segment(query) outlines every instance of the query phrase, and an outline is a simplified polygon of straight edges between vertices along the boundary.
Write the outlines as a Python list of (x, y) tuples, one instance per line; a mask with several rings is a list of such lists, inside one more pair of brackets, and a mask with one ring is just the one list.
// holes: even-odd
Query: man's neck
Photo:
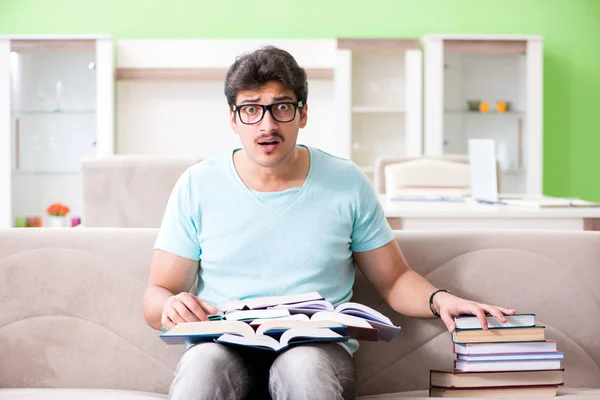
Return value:
[(237, 172), (244, 183), (249, 189), (264, 192), (275, 192), (302, 186), (308, 174), (310, 163), (310, 157), (308, 149), (300, 146), (296, 146), (288, 158), (280, 166), (268, 168), (260, 166), (248, 158), (247, 154), (242, 150), (235, 152), (233, 156), (234, 165)]

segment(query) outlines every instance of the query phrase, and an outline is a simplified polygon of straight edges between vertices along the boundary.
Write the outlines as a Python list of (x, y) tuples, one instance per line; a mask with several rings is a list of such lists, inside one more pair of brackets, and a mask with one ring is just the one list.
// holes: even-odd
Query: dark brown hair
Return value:
[(308, 89), (307, 76), (305, 70), (298, 65), (296, 61), (290, 53), (284, 50), (271, 46), (267, 46), (253, 52), (244, 54), (237, 57), (234, 63), (229, 69), (226, 76), (224, 92), (228, 103), (231, 108), (235, 103), (236, 98), (240, 91), (249, 90), (257, 90), (269, 81), (279, 81), (294, 92), (298, 101), (307, 102)]

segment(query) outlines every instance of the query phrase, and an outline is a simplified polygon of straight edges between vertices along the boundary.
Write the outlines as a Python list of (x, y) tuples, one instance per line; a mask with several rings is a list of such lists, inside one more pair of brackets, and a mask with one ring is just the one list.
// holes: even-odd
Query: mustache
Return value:
[(285, 141), (284, 137), (277, 131), (269, 134), (264, 134), (257, 138), (256, 141), (257, 142), (261, 140), (261, 139), (274, 137), (279, 139), (281, 142)]

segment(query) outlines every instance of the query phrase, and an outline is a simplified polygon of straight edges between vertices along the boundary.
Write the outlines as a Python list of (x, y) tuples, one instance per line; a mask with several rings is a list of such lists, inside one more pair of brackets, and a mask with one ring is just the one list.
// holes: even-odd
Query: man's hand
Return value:
[(217, 312), (216, 308), (198, 297), (190, 293), (184, 292), (169, 297), (164, 306), (161, 317), (162, 326), (168, 329), (179, 323), (186, 322), (191, 322), (204, 321), (208, 320), (207, 314), (212, 314)]
[(450, 333), (454, 332), (456, 326), (453, 317), (465, 314), (469, 314), (477, 316), (481, 324), (483, 330), (487, 330), (488, 327), (486, 317), (486, 313), (492, 315), (502, 322), (507, 322), (503, 315), (511, 315), (515, 314), (515, 310), (469, 301), (445, 292), (438, 292), (433, 299), (433, 305), (435, 309), (440, 315), (447, 328)]

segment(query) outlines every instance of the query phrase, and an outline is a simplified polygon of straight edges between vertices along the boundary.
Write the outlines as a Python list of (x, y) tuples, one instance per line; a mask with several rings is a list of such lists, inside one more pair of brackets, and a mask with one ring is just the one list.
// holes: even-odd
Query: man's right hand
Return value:
[(212, 314), (218, 311), (216, 308), (205, 301), (190, 293), (187, 292), (183, 292), (169, 297), (164, 306), (161, 317), (161, 323), (164, 328), (169, 329), (178, 324), (184, 322), (190, 322), (207, 321), (208, 319), (207, 314)]

